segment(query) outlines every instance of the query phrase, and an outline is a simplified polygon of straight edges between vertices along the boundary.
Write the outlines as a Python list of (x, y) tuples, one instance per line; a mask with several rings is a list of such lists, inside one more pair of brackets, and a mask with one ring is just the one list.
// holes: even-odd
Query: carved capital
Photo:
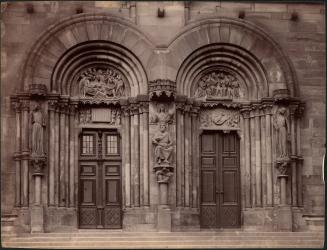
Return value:
[(25, 99), (21, 99), (20, 101), (21, 105), (21, 110), (24, 111), (29, 111), (30, 109), (30, 100)]
[(277, 169), (279, 173), (278, 177), (287, 177), (288, 175), (288, 170), (290, 166), (290, 160), (291, 162), (290, 158), (286, 157), (282, 158), (279, 158), (277, 159), (275, 164)]
[(149, 102), (140, 102), (139, 105), (139, 112), (142, 113), (149, 113)]
[(242, 114), (244, 119), (249, 119), (250, 117), (250, 113), (251, 107), (248, 105), (244, 105), (241, 110), (241, 114)]

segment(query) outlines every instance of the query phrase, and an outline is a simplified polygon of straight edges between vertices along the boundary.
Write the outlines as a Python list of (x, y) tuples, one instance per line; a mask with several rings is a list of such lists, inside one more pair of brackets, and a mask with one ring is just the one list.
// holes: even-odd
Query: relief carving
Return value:
[(81, 73), (79, 80), (79, 93), (81, 97), (94, 98), (98, 99), (105, 98), (111, 98), (120, 97), (124, 95), (125, 89), (125, 85), (122, 77), (120, 73), (114, 70), (109, 68), (105, 69), (95, 68), (94, 67), (88, 69)]
[(217, 109), (213, 110), (201, 111), (200, 118), (201, 127), (223, 127), (238, 128), (239, 126), (239, 114), (238, 112), (233, 110), (220, 109)]
[(166, 123), (168, 124), (173, 123), (174, 117), (174, 111), (170, 110), (168, 105), (161, 103), (157, 105), (157, 112), (150, 116), (150, 122), (155, 124), (158, 123)]
[(31, 115), (32, 127), (32, 146), (31, 151), (32, 149), (32, 156), (40, 156), (40, 157), (44, 156), (44, 143), (43, 136), (45, 124), (45, 120), (43, 114), (42, 115), (40, 104), (36, 103), (34, 107)]
[(80, 109), (79, 116), (79, 122), (81, 123), (85, 123), (83, 124), (90, 122), (91, 122), (92, 119), (91, 114), (91, 109), (82, 109), (81, 111)]
[(205, 75), (201, 77), (198, 83), (197, 87), (195, 91), (194, 96), (198, 98), (207, 98), (236, 99), (244, 96), (241, 90), (239, 80), (234, 76), (228, 73), (220, 71), (216, 71)]

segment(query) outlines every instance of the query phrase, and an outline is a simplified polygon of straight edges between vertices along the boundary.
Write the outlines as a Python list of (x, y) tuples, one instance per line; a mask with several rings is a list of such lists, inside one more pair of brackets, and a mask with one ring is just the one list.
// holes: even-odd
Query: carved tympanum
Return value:
[(172, 123), (174, 118), (174, 111), (170, 111), (168, 105), (161, 103), (157, 105), (157, 112), (156, 112), (150, 116), (150, 122), (153, 123)]
[(277, 158), (280, 159), (287, 158), (289, 154), (288, 153), (288, 133), (289, 127), (287, 115), (287, 109), (284, 107), (280, 107), (276, 112), (273, 119), (273, 124), (276, 131), (276, 140), (277, 148), (276, 152), (277, 154)]
[(32, 145), (31, 149), (32, 153), (32, 156), (43, 156), (44, 154), (44, 147), (43, 132), (45, 125), (45, 120), (43, 114), (42, 115), (40, 104), (36, 103), (34, 107), (31, 115), (32, 127)]
[(234, 76), (226, 72), (220, 71), (215, 71), (208, 74), (203, 75), (200, 79), (197, 86), (195, 91), (194, 96), (198, 98), (204, 98), (202, 97), (208, 98), (235, 99), (239, 98), (243, 96), (240, 86), (239, 80)]
[(117, 71), (113, 69), (107, 68), (98, 68), (92, 67), (82, 72), (79, 78), (79, 93), (81, 97), (94, 98), (99, 99), (108, 98), (112, 98), (124, 96), (125, 89), (125, 85), (123, 81), (122, 75)]
[(201, 111), (200, 118), (201, 126), (204, 127), (228, 127), (235, 128), (239, 127), (239, 114), (238, 112), (234, 110), (221, 109), (217, 109), (213, 110)]

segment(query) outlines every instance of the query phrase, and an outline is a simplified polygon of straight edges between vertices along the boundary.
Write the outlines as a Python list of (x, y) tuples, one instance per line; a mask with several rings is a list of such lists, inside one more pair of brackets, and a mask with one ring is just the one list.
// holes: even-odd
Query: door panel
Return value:
[(240, 180), (239, 175), (239, 140), (236, 133), (207, 132), (201, 136), (201, 222), (201, 226), (206, 228), (235, 227), (240, 227), (240, 197), (239, 184)]
[(79, 188), (80, 186), (79, 205), (79, 224), (80, 228), (121, 228), (121, 167), (120, 142), (118, 134), (110, 131), (103, 130), (91, 131), (87, 130), (82, 133), (80, 141)]

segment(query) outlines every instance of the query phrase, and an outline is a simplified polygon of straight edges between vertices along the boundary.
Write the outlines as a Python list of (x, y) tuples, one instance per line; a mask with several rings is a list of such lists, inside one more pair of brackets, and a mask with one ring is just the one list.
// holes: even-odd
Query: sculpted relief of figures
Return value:
[(41, 110), (41, 108), (40, 104), (36, 103), (31, 114), (32, 128), (32, 145), (31, 149), (32, 153), (32, 156), (44, 156), (44, 143), (43, 136), (45, 124), (45, 120)]
[(239, 127), (239, 114), (238, 112), (233, 110), (220, 109), (216, 109), (214, 110), (209, 110), (201, 112), (200, 117), (201, 126), (204, 127), (228, 127), (235, 128)]
[(153, 123), (165, 123), (169, 124), (173, 122), (174, 118), (174, 112), (169, 110), (169, 106), (166, 104), (161, 103), (157, 105), (156, 109), (157, 109), (150, 117), (150, 122)]
[(94, 122), (104, 122), (109, 124), (110, 125), (117, 125), (117, 126), (121, 125), (121, 110), (118, 108), (89, 108), (85, 109), (81, 109), (79, 115), (79, 122), (83, 124)]
[(284, 107), (280, 107), (276, 112), (273, 119), (273, 125), (276, 131), (276, 137), (277, 151), (276, 149), (277, 154), (277, 158), (287, 158), (288, 156), (288, 143), (289, 133), (288, 135), (289, 127), (287, 113), (287, 109)]
[(239, 98), (243, 96), (238, 79), (234, 76), (228, 73), (220, 71), (215, 71), (205, 75), (201, 77), (199, 81), (195, 91), (194, 96), (198, 98), (220, 98), (235, 99)]
[(109, 98), (120, 97), (124, 95), (125, 90), (125, 86), (122, 77), (120, 73), (112, 69), (106, 68), (108, 69), (102, 69), (90, 68), (81, 73), (79, 83), (79, 93), (81, 97), (95, 98), (99, 99), (104, 98)]

